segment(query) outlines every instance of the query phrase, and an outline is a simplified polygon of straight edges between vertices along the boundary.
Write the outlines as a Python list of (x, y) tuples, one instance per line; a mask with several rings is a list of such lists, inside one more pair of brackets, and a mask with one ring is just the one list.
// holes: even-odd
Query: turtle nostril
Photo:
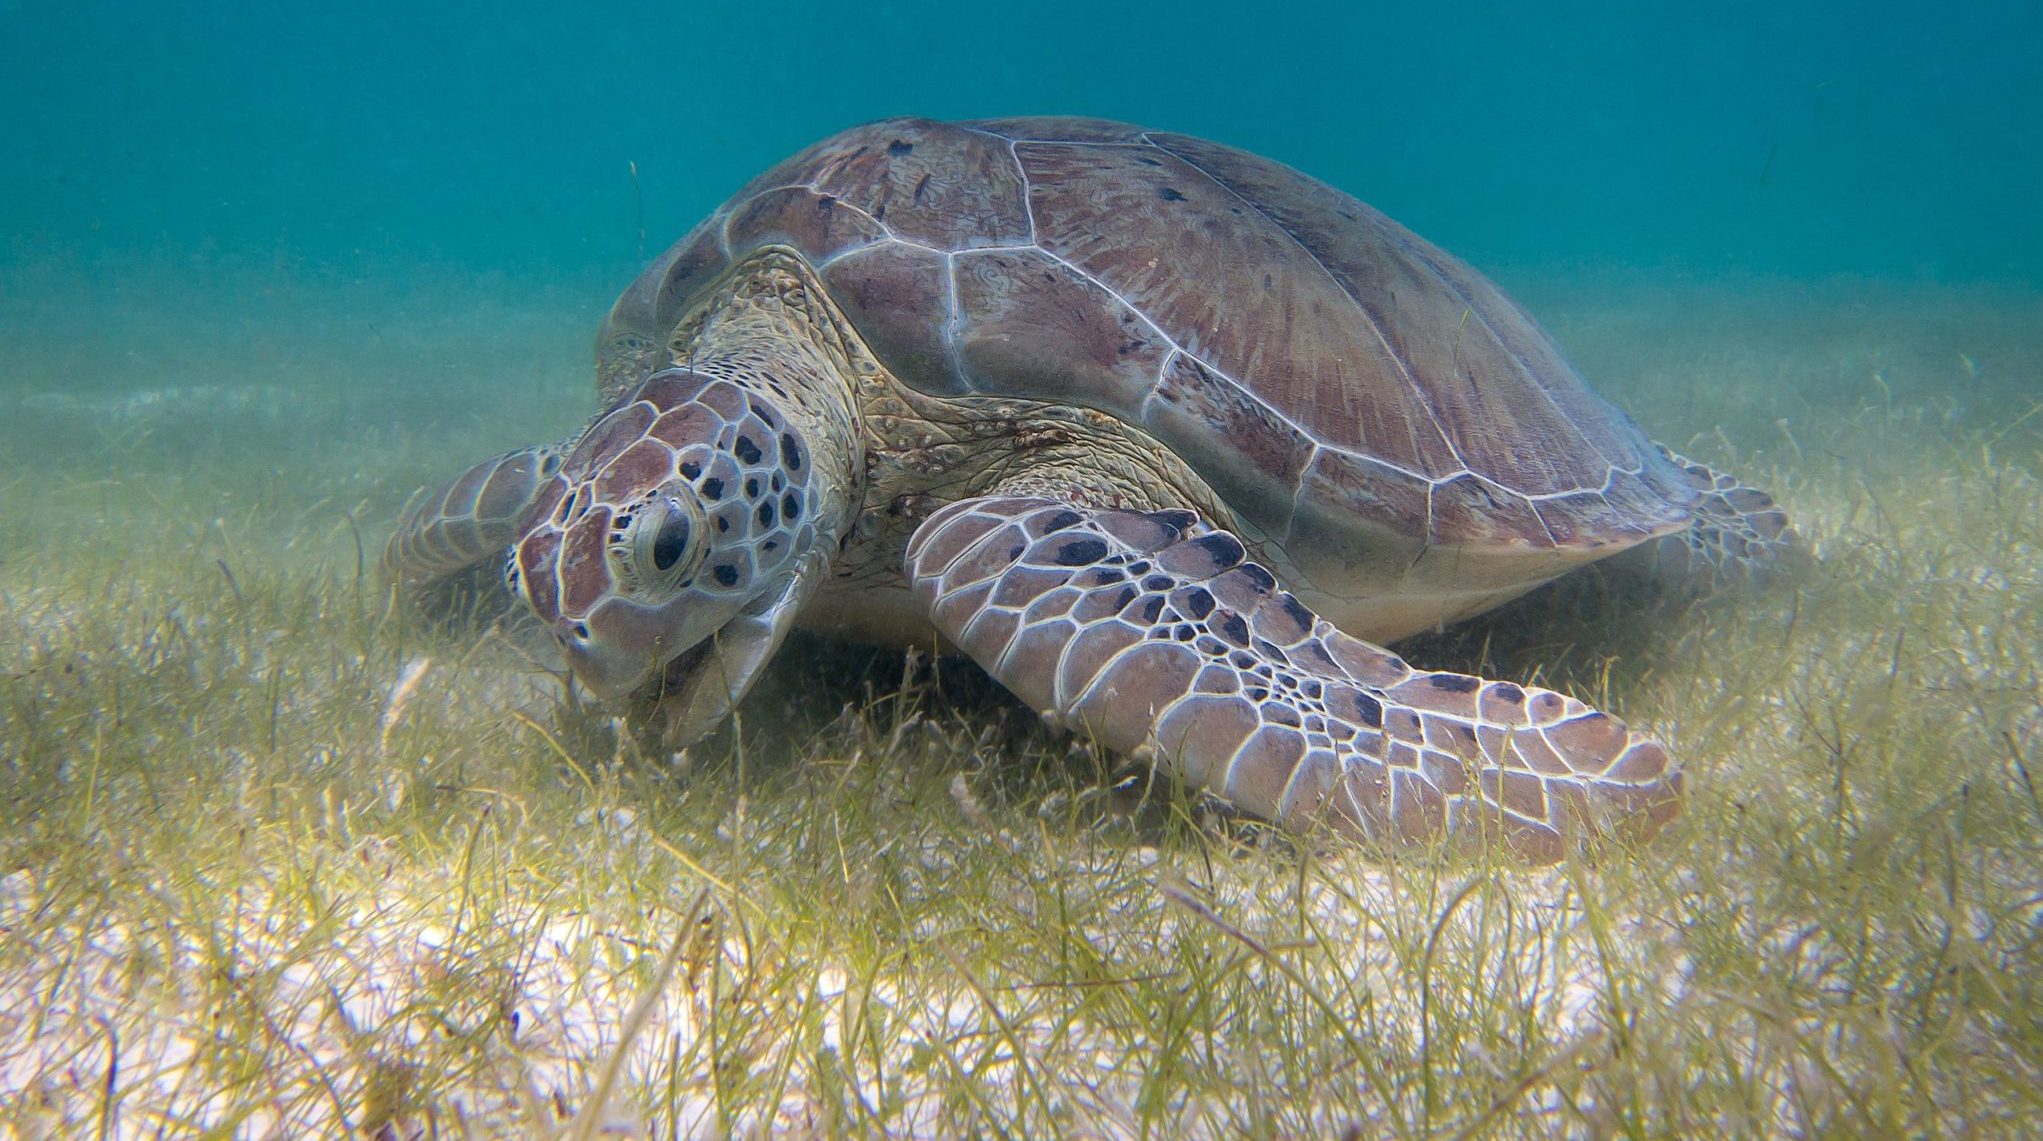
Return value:
[(587, 641), (590, 635), (589, 629), (585, 623), (577, 622), (571, 629), (574, 638), (579, 641)]

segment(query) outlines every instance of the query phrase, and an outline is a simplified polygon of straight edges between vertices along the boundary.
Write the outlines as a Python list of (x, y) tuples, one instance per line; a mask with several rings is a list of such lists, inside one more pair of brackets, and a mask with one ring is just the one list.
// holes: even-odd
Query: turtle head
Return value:
[(667, 713), (670, 740), (682, 745), (712, 730), (750, 685), (822, 575), (822, 560), (834, 544), (817, 493), (809, 441), (767, 394), (744, 382), (670, 368), (652, 375), (595, 421), (571, 450), (550, 487), (534, 501), (507, 563), (508, 584), (554, 635), (576, 676), (606, 702), (649, 697)]

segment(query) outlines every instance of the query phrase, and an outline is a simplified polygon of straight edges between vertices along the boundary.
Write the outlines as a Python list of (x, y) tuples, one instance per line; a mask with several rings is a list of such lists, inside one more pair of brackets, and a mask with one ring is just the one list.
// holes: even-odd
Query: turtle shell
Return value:
[(1286, 547), (1322, 583), (1363, 577), (1360, 564), (1393, 559), (1409, 570), (1431, 550), (1548, 556), (1533, 575), (1522, 558), (1494, 582), (1537, 581), (1575, 563), (1683, 526), (1697, 492), (1629, 418), (1594, 393), (1535, 322), (1479, 273), (1356, 199), (1276, 162), (1198, 138), (1092, 119), (1025, 118), (956, 123), (903, 119), (868, 124), (817, 143), (759, 176), (653, 264), (617, 301), (598, 343), (600, 381), (612, 397), (662, 363), (666, 337), (696, 294), (746, 252), (773, 243), (802, 252), (883, 363), (902, 381), (932, 395), (1018, 397), (1090, 406), (1137, 425), (1188, 461), (1260, 540)]

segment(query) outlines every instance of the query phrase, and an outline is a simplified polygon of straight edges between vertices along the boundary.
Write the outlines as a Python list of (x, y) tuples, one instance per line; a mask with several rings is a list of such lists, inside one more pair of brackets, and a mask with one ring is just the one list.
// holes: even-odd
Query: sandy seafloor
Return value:
[[(64, 596), (60, 572), (80, 560), (128, 562), (155, 581), (177, 573), (210, 580), (222, 563), (244, 575), (352, 576), (358, 532), (371, 566), (397, 510), (412, 490), (494, 450), (570, 433), (592, 409), (588, 340), (611, 289), (600, 281), (565, 283), (540, 291), (505, 281), (431, 278), (304, 283), (260, 271), (191, 286), (149, 274), (82, 287), (74, 277), (25, 272), (0, 295), (0, 595), (12, 617), (0, 669), (17, 670), (37, 624), (66, 624), (93, 598)], [(1945, 288), (1932, 283), (1696, 278), (1672, 272), (1535, 270), (1495, 275), (1545, 323), (1596, 385), (1674, 446), (1767, 482), (1809, 531), (1819, 556), (1865, 512), (1899, 496), (1968, 497), (1967, 485), (1928, 477), (1967, 464), (1982, 482), (2004, 475), (2034, 489), (2043, 422), (2043, 297), (2015, 290)], [(88, 1105), (101, 1074), (80, 1061), (102, 1017), (123, 1025), (130, 1048), (171, 1058), (193, 1048), (193, 1029), (153, 1018), (114, 987), (123, 952), (116, 938), (86, 946), (60, 977), (1, 980), (0, 1100), (29, 1094)], [(547, 994), (544, 949), (528, 974), (529, 1002), (558, 1016), (562, 1057), (613, 1041), (624, 1000), (585, 990)], [(2020, 614), (2043, 604), (2035, 569), (1981, 563), (1949, 567)], [(406, 947), (431, 945), (434, 928), (361, 928), (352, 936), (375, 970), (401, 977)], [(493, 699), (545, 719), (549, 697), (508, 683)], [(662, 1008), (648, 1040), (686, 1032), (685, 1013)], [(48, 1005), (68, 1013), (31, 1033), (24, 1011)], [(2032, 760), (2043, 725), (2014, 727)], [(24, 922), (9, 893), (0, 890), (0, 922)], [(477, 699), (434, 690), (429, 679), (412, 701)], [(584, 936), (569, 925), (548, 936), (557, 948)], [(306, 1050), (340, 1050), (310, 1027)], [(1958, 564), (1965, 561), (1963, 536), (1944, 535)], [(1662, 679), (1660, 685), (1709, 685), (1711, 678)], [(940, 1025), (948, 1014), (933, 1006), (917, 1015)], [(148, 1089), (128, 1094), (130, 1108), (149, 1101)], [(561, 987), (583, 987), (563, 969)]]

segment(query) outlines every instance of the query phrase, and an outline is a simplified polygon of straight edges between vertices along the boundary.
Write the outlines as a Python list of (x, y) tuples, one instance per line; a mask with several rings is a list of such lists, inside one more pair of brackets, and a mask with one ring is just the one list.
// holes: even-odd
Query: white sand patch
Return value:
[(148, 388), (101, 395), (82, 395), (58, 391), (36, 391), (21, 395), (17, 403), (22, 411), (80, 417), (111, 424), (128, 424), (172, 416), (231, 414), (282, 419), (300, 414), (309, 404), (304, 395), (286, 386), (273, 384), (230, 385), (204, 384)]
[[(361, 858), (389, 864), (376, 892), (310, 915), (289, 886), (244, 890), (215, 916), (145, 925), (81, 915), (64, 922), (34, 921), (45, 889), (28, 870), (0, 879), (0, 930), (40, 943), (0, 991), (0, 1102), (37, 1107), (50, 1124), (77, 1128), (107, 1115), (122, 1136), (172, 1121), (221, 1124), (223, 1107), (250, 1104), (243, 1080), (268, 1087), (240, 1128), (262, 1135), (315, 1135), (409, 1119), (403, 1110), (409, 1056), (454, 1050), (468, 1064), (432, 1077), (433, 1100), (487, 1136), (563, 1128), (594, 1111), (615, 1132), (698, 1137), (825, 1128), (845, 1106), (811, 1088), (819, 1077), (848, 1078), (862, 1116), (900, 1135), (931, 1136), (955, 1121), (955, 1082), (966, 1079), (1019, 1100), (1032, 1096), (1015, 1056), (1059, 1067), (1054, 1114), (1094, 1137), (1138, 1137), (1144, 1061), (1158, 1046), (1107, 1023), (1061, 1017), (1065, 995), (1011, 982), (933, 985), (910, 972), (859, 975), (849, 964), (781, 959), (771, 939), (702, 897), (627, 937), (598, 915), (511, 909), (479, 920), (456, 883), (405, 883), (402, 866), (369, 840)], [(1608, 921), (1599, 947), (1559, 872), (1467, 892), (1428, 943), (1433, 962), (1411, 962), (1412, 945), (1382, 933), (1414, 887), (1405, 876), (1368, 869), (1338, 889), (1308, 884), (1309, 915), (1268, 896), (1272, 883), (1230, 879), (1217, 890), (1177, 889), (1210, 902), (1205, 916), (1157, 890), (1097, 937), (1133, 959), (1217, 920), (1260, 942), (1241, 968), (1335, 994), (1367, 990), (1386, 1021), (1369, 1032), (1420, 1048), (1428, 1025), (1500, 990), (1520, 995), (1537, 1018), (1567, 1039), (1601, 1032), (1602, 955), (1661, 960), (1665, 1002), (1680, 1002), (1684, 984), (1674, 933), (1639, 918)], [(643, 1029), (619, 1058), (618, 1097), (594, 1110), (587, 1103), (634, 1004), (648, 1001)], [(782, 1081), (769, 1120), (750, 1096), (744, 1115), (723, 1115), (720, 1083)], [(1194, 1102), (1181, 1107), (1183, 1136), (1227, 1136), (1233, 1120), (1226, 1104)], [(234, 1059), (249, 1050), (270, 1059), (260, 1077), (237, 1070)], [(663, 987), (651, 990), (675, 941), (681, 945)], [(1465, 1054), (1436, 1064), (1485, 1066), (1487, 1058)], [(1110, 873), (1075, 865), (1061, 870), (1079, 878)], [(631, 1105), (659, 1104), (657, 1124)], [(1639, 978), (1638, 961), (1613, 968)], [(630, 830), (632, 820), (590, 823)]]

